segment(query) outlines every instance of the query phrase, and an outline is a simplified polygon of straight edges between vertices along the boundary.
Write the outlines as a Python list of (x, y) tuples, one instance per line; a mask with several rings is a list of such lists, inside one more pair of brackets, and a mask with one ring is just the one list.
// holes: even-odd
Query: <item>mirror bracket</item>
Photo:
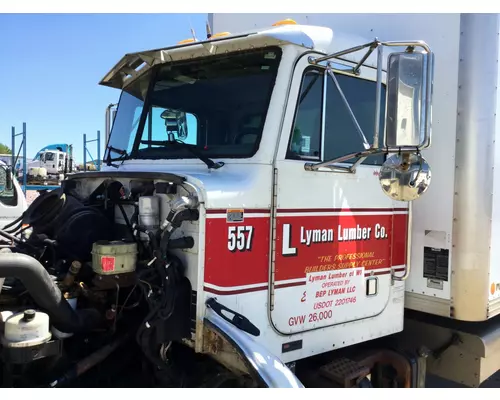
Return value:
[[(307, 171), (317, 171), (323, 168), (327, 168), (331, 172), (342, 172), (355, 173), (357, 168), (367, 157), (380, 154), (396, 154), (400, 155), (410, 153), (420, 155), (420, 150), (415, 147), (401, 147), (397, 148), (371, 148), (367, 150), (349, 154), (329, 160), (323, 162), (315, 163), (308, 162), (304, 164), (304, 169)], [(357, 161), (350, 166), (340, 166), (334, 164), (336, 164), (344, 162), (357, 157)]]
[[(405, 201), (413, 201), (428, 189), (431, 178), (430, 168), (420, 151), (431, 146), (431, 116), (434, 58), (429, 46), (424, 41), (381, 42), (376, 37), (374, 41), (331, 54), (319, 57), (310, 56), (308, 60), (310, 64), (325, 68), (325, 83), (327, 74), (331, 77), (362, 142), (364, 150), (316, 163), (306, 162), (303, 167), (307, 171), (319, 171), (355, 173), (357, 168), (367, 157), (382, 153), (388, 155), (379, 173), (379, 180), (384, 192), (394, 200)], [(374, 51), (377, 51), (375, 115), (372, 145), (369, 144), (336, 78), (332, 59), (340, 59), (344, 56), (363, 50), (367, 51), (355, 65), (343, 73), (359, 76), (362, 67)], [(381, 132), (381, 127), (383, 56), (383, 47), (405, 47), (404, 52), (392, 52), (387, 58), (387, 92), (385, 101), (392, 99), (391, 107), (386, 107), (385, 132)], [(335, 165), (353, 159), (357, 159), (351, 166)], [(324, 136), (324, 111), (322, 117), (322, 136)], [(416, 48), (420, 48), (423, 52), (416, 52)], [(379, 135), (383, 135), (382, 142)]]
[[(304, 164), (304, 169), (307, 171), (317, 171), (321, 168), (326, 168), (333, 172), (342, 172), (355, 173), (358, 166), (369, 156), (385, 152), (383, 150), (372, 148), (361, 152), (352, 153), (333, 159), (318, 163), (311, 163), (309, 162)], [(335, 164), (344, 162), (354, 158), (359, 158), (355, 163), (348, 167), (344, 166), (338, 166), (333, 164)]]

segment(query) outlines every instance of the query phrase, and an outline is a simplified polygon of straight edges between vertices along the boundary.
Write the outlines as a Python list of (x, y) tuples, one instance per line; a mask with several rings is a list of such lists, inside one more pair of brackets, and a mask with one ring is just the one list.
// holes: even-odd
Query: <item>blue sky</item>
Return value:
[[(22, 129), (22, 123), (27, 122), (27, 155), (32, 158), (38, 150), (48, 144), (59, 143), (73, 144), (75, 161), (83, 162), (83, 132), (89, 140), (95, 138), (98, 129), (104, 138), (104, 116), (106, 105), (118, 101), (119, 91), (98, 85), (99, 81), (124, 54), (141, 50), (168, 46), (190, 37), (190, 24), (199, 39), (204, 38), (207, 14), (7, 14), (0, 14), (0, 123), (0, 142), (11, 146), (11, 127), (15, 126), (19, 133)], [(96, 143), (89, 145), (92, 156), (96, 157)], [(104, 140), (100, 146), (104, 150)], [(16, 144), (21, 143), (18, 137)]]

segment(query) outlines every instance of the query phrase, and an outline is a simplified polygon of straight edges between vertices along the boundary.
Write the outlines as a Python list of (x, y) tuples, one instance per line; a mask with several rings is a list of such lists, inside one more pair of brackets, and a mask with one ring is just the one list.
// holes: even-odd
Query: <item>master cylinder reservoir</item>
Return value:
[(136, 268), (137, 254), (137, 244), (120, 241), (100, 241), (93, 244), (92, 257), (92, 268), (95, 273), (99, 275), (113, 275), (134, 272)]
[[(139, 198), (139, 225), (149, 231), (155, 232), (159, 228), (160, 222), (160, 198), (157, 196), (143, 196)], [(146, 234), (142, 233), (140, 236), (142, 240), (147, 240), (148, 238)]]

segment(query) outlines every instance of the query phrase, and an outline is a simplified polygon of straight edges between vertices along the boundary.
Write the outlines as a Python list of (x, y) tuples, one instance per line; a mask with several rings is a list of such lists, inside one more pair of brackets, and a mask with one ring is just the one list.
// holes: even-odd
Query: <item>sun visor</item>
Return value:
[(122, 89), (156, 65), (231, 52), (262, 47), (290, 44), (294, 44), (305, 48), (312, 49), (316, 47), (316, 43), (308, 33), (307, 30), (322, 30), (324, 39), (321, 44), (331, 43), (333, 32), (327, 28), (290, 26), (282, 26), (277, 28), (231, 36), (226, 36), (212, 40), (187, 43), (165, 48), (127, 54), (111, 69), (101, 81), (100, 85)]

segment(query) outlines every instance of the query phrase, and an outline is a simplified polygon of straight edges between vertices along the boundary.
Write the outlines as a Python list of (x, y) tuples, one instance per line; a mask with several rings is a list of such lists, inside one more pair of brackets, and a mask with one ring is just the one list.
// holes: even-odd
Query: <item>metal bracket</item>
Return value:
[[(322, 168), (327, 168), (333, 172), (338, 172), (355, 173), (357, 168), (368, 156), (384, 152), (383, 150), (375, 149), (369, 149), (364, 151), (353, 153), (340, 157), (330, 160), (319, 163), (305, 163), (303, 168), (307, 171), (316, 171)], [(348, 167), (332, 165), (336, 163), (341, 163), (348, 160), (354, 158), (359, 158), (352, 166)]]
[[(359, 135), (366, 150), (350, 154), (320, 163), (305, 163), (304, 168), (308, 171), (315, 171), (321, 168), (327, 168), (331, 171), (354, 173), (356, 172), (356, 167), (363, 162), (367, 156), (383, 153), (400, 152), (404, 149), (385, 149), (379, 148), (380, 126), (381, 95), (382, 85), (382, 69), (383, 47), (406, 47), (406, 51), (413, 52), (416, 47), (421, 47), (425, 52), (432, 53), (426, 42), (420, 41), (396, 42), (382, 42), (375, 38), (374, 41), (350, 48), (328, 55), (317, 57), (312, 56), (308, 58), (309, 64), (318, 65), (332, 59), (338, 59), (345, 55), (357, 52), (361, 50), (368, 49), (366, 53), (354, 67), (352, 67), (351, 73), (359, 76), (360, 68), (375, 50), (377, 50), (377, 71), (375, 116), (373, 138), (373, 144), (370, 146), (348, 102), (341, 89), (332, 69), (331, 63), (327, 62), (326, 70), (332, 79), (346, 107)], [(331, 164), (339, 163), (356, 157), (360, 159), (350, 167), (334, 166)], [(322, 118), (325, 118), (324, 112)]]

